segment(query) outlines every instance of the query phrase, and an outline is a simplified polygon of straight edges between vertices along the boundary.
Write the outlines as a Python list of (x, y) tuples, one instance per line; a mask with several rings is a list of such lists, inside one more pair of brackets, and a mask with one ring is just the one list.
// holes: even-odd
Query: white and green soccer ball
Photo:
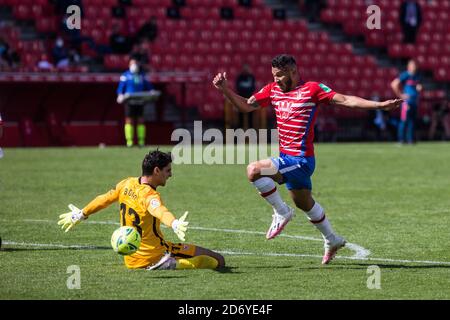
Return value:
[(124, 255), (128, 255), (132, 254), (137, 251), (140, 245), (141, 241), (141, 237), (139, 233), (136, 228), (128, 226), (122, 226), (114, 231), (111, 238), (111, 244), (114, 251), (119, 254)]

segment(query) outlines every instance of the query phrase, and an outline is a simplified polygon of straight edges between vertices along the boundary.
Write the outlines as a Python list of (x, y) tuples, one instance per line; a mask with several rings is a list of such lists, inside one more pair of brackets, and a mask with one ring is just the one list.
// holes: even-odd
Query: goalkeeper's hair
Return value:
[(152, 175), (155, 168), (157, 167), (160, 169), (162, 169), (168, 165), (172, 162), (172, 156), (170, 152), (166, 153), (163, 152), (158, 150), (152, 151), (151, 151), (147, 154), (146, 154), (142, 163), (142, 175), (145, 176), (150, 176)]
[(272, 59), (272, 67), (280, 69), (282, 69), (294, 67), (297, 65), (296, 62), (295, 58), (293, 56), (285, 54), (282, 54), (277, 56)]

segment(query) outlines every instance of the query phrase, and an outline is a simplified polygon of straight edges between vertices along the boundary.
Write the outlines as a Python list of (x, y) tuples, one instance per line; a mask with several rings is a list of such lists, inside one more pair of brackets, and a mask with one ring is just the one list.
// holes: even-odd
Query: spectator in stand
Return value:
[(109, 42), (112, 52), (118, 54), (125, 54), (130, 52), (131, 48), (131, 39), (122, 33), (120, 26), (121, 25), (115, 24), (113, 27), (112, 33), (110, 37)]
[(38, 62), (37, 67), (40, 71), (52, 71), (54, 68), (53, 64), (49, 61), (48, 56), (47, 54), (42, 54), (41, 57), (40, 61)]
[(398, 128), (398, 141), (402, 144), (406, 142), (409, 144), (415, 143), (415, 126), (417, 111), (419, 104), (419, 95), (423, 88), (420, 82), (420, 78), (417, 72), (418, 68), (416, 61), (412, 59), (408, 62), (407, 71), (401, 73), (399, 77), (393, 80), (391, 86), (395, 94), (404, 101), (401, 108), (401, 113), (400, 122)]
[(14, 68), (12, 69), (19, 67), (20, 63), (20, 57), (17, 51), (10, 49), (9, 54), (9, 59), (10, 67)]
[(304, 6), (308, 19), (308, 21), (312, 23), (317, 22), (320, 20), (320, 13), (324, 6), (323, 0), (305, 0), (304, 2)]
[(419, 4), (416, 0), (406, 0), (401, 4), (399, 17), (400, 19), (400, 23), (402, 27), (404, 38), (403, 37), (404, 43), (415, 43), (417, 34), (421, 24), (422, 18), (421, 8)]
[(137, 34), (137, 41), (140, 42), (144, 40), (148, 40), (148, 41), (152, 42), (156, 39), (158, 32), (157, 20), (156, 17), (152, 16), (146, 23), (142, 25)]
[(141, 68), (141, 70), (145, 72), (149, 71), (150, 66), (149, 63), (150, 63), (148, 53), (148, 49), (146, 49), (145, 44), (146, 43), (138, 43), (134, 45), (132, 53), (130, 55), (131, 59), (132, 59), (136, 60)]
[(56, 66), (58, 67), (67, 65), (69, 62), (69, 54), (68, 50), (64, 45), (64, 41), (62, 37), (58, 36), (55, 42), (55, 46), (53, 47), (52, 52), (53, 60)]
[(8, 69), (9, 68), (9, 64), (7, 58), (7, 50), (9, 50), (9, 47), (7, 43), (3, 41), (4, 40), (0, 38), (0, 70)]
[(9, 45), (3, 38), (0, 38), (0, 66), (5, 66), (9, 65), (8, 61)]
[[(250, 66), (245, 62), (242, 67), (242, 71), (238, 76), (236, 80), (236, 90), (239, 95), (248, 99), (254, 94), (256, 85), (256, 81), (254, 76), (251, 71)], [(239, 122), (238, 127), (247, 129), (253, 127), (253, 115), (245, 113), (239, 112)]]
[(435, 139), (436, 132), (440, 124), (444, 132), (444, 140), (450, 140), (450, 101), (442, 101), (444, 102), (439, 102), (433, 105), (430, 128), (429, 129), (429, 140)]
[(15, 68), (19, 65), (20, 61), (20, 58), (17, 52), (11, 48), (7, 42), (2, 38), (0, 38), (0, 67), (9, 69), (11, 66), (11, 68)]

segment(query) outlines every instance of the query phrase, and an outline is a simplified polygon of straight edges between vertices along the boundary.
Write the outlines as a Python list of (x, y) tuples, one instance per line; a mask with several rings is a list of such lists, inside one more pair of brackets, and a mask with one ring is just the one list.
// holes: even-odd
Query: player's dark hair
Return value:
[(296, 66), (296, 61), (294, 57), (290, 55), (284, 54), (282, 54), (277, 56), (272, 59), (272, 67), (280, 69), (285, 69), (283, 68), (289, 67)]
[(158, 150), (154, 150), (156, 151), (152, 151), (145, 155), (144, 159), (142, 163), (142, 175), (145, 176), (150, 176), (152, 175), (155, 168), (157, 167), (160, 169), (162, 169), (168, 165), (172, 162), (172, 156), (170, 152), (166, 153), (163, 152)]

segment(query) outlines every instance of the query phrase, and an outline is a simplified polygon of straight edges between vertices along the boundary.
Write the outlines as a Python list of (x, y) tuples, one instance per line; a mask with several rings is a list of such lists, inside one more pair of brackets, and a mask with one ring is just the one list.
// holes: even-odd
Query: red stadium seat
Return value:
[(104, 64), (105, 68), (109, 69), (120, 70), (126, 70), (128, 67), (129, 62), (129, 58), (128, 55), (124, 55), (108, 54), (110, 55), (105, 55), (104, 60)]
[(14, 15), (17, 19), (21, 20), (25, 20), (33, 18), (32, 17), (31, 7), (22, 4), (15, 7), (14, 6), (13, 13)]
[(49, 32), (55, 32), (57, 31), (57, 27), (56, 22), (54, 18), (50, 18), (42, 17), (41, 18), (36, 20), (36, 29), (40, 32), (46, 33)]

